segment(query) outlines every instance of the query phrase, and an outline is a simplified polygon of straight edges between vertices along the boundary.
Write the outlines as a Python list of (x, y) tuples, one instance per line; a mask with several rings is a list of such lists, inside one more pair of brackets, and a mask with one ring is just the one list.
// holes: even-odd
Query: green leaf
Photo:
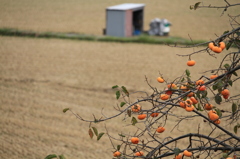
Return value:
[(229, 32), (228, 29), (226, 32), (225, 30), (223, 34), (225, 34)]
[(222, 113), (221, 110), (217, 109), (214, 110), (216, 111), (218, 116), (221, 117), (222, 117)]
[(226, 46), (226, 50), (228, 50), (231, 46), (233, 43), (233, 41), (229, 41)]
[(198, 5), (202, 2), (197, 2), (196, 4), (195, 2), (194, 9), (195, 10), (200, 6)]
[(238, 104), (234, 103), (232, 105), (232, 113), (235, 113), (237, 109), (237, 105)]
[(233, 83), (232, 80), (229, 80), (228, 83), (231, 87)]
[(200, 93), (200, 92), (199, 90), (196, 94), (197, 98), (199, 98), (200, 99), (201, 98)]
[(234, 131), (236, 135), (237, 133), (237, 131), (239, 127), (239, 125), (235, 125), (234, 127)]
[(88, 132), (91, 139), (92, 139), (94, 134), (93, 133), (91, 129), (90, 128)]
[(57, 155), (55, 154), (51, 154), (47, 156), (46, 155), (45, 159), (50, 159), (57, 158)]
[(119, 99), (120, 95), (120, 91), (116, 91), (116, 99)]
[(190, 76), (190, 72), (187, 68), (185, 71), (187, 76), (189, 77)]
[(117, 145), (117, 150), (119, 151), (121, 147), (121, 145)]
[(203, 111), (203, 110), (199, 103), (198, 104), (198, 110)]
[(225, 65), (224, 63), (224, 66), (227, 70), (230, 66), (230, 65), (226, 63)]
[(132, 124), (133, 125), (134, 125), (138, 122), (137, 121), (135, 117), (132, 117), (132, 122), (131, 120)]
[(116, 86), (112, 86), (112, 89), (118, 88), (118, 85), (114, 85)]
[(129, 97), (129, 93), (126, 88), (127, 87), (122, 86), (122, 89), (125, 94)]
[(97, 135), (97, 140), (100, 140), (101, 138), (104, 134), (103, 132), (101, 133), (99, 133), (98, 137)]
[(235, 72), (233, 72), (233, 75), (237, 76), (239, 75)]
[(125, 135), (119, 134), (118, 135), (122, 137), (127, 137)]
[(59, 155), (59, 159), (66, 159), (64, 155)]
[(175, 155), (179, 155), (177, 154), (181, 153), (181, 150), (178, 148), (174, 148), (173, 152), (174, 152)]
[(213, 90), (217, 90), (218, 88), (218, 86), (216, 82), (215, 84), (213, 84), (212, 88)]
[(66, 113), (69, 109), (70, 108), (65, 108), (64, 110), (63, 108), (63, 113)]
[(215, 97), (215, 101), (218, 105), (219, 104), (222, 102), (222, 99), (220, 95), (218, 93)]
[(206, 90), (201, 92), (202, 94), (202, 98), (206, 98), (208, 93)]
[(93, 127), (92, 128), (96, 136), (98, 136), (98, 132), (97, 128)]
[(123, 107), (126, 103), (125, 102), (121, 102), (120, 105), (120, 107)]
[(181, 81), (182, 82), (186, 79), (182, 78)]
[(128, 109), (127, 112), (128, 116), (131, 117), (131, 113), (132, 113), (130, 109)]
[(193, 5), (190, 5), (190, 10), (194, 9)]

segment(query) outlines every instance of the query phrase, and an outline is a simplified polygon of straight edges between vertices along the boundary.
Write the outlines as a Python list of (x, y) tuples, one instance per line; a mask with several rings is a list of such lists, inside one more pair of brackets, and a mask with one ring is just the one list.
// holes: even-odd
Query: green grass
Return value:
[(160, 44), (173, 44), (186, 45), (190, 45), (207, 42), (203, 40), (195, 40), (193, 41), (186, 39), (178, 37), (162, 37), (150, 36), (146, 34), (143, 34), (139, 36), (129, 37), (122, 37), (102, 36), (88, 35), (76, 33), (64, 33), (44, 32), (43, 33), (37, 32), (27, 31), (9, 28), (0, 28), (0, 35), (5, 36), (20, 36), (24, 37), (41, 38), (49, 38), (79, 40), (91, 41), (110, 42), (131, 43)]

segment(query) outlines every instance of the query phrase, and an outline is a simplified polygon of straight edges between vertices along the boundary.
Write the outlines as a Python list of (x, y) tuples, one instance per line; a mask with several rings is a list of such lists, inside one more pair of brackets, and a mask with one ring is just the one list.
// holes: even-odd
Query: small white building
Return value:
[(127, 3), (126, 3), (106, 8), (106, 27), (105, 34), (109, 36), (125, 37), (129, 37), (134, 35), (138, 35), (143, 31), (144, 21), (144, 10), (145, 4)]

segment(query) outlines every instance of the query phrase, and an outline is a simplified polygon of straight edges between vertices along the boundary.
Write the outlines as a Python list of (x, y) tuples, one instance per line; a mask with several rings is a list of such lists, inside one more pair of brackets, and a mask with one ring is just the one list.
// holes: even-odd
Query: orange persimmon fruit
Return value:
[(217, 111), (211, 110), (208, 112), (208, 116), (210, 120), (215, 121), (219, 119), (219, 117), (216, 112)]
[(182, 159), (182, 154), (177, 154), (179, 155), (176, 155), (174, 159)]
[(141, 106), (138, 104), (136, 104), (131, 107), (131, 108), (133, 112), (139, 112), (141, 110)]
[(196, 81), (196, 85), (200, 85), (204, 84), (204, 81), (201, 79), (200, 79)]
[(158, 113), (151, 113), (150, 117), (151, 116), (152, 117), (156, 117), (160, 114)]
[(189, 150), (184, 150), (184, 153), (183, 151), (184, 156), (191, 157), (192, 156), (192, 152), (187, 151)]
[(189, 60), (187, 63), (188, 66), (193, 66), (197, 63), (193, 60)]
[(135, 156), (143, 156), (145, 154), (141, 151), (139, 151), (135, 153)]
[(163, 83), (164, 81), (164, 79), (162, 77), (158, 77), (157, 80), (159, 83)]
[(169, 99), (169, 95), (165, 94), (161, 94), (160, 97), (160, 99), (164, 100), (168, 100)]
[(227, 89), (225, 89), (221, 91), (221, 94), (224, 96), (226, 96), (230, 94), (230, 91)]
[(212, 49), (213, 52), (217, 53), (221, 53), (222, 52), (222, 48), (218, 47), (219, 46), (214, 46)]
[(224, 50), (226, 46), (224, 42), (220, 42), (219, 45), (219, 47), (223, 50)]
[(122, 154), (118, 151), (115, 151), (113, 154), (114, 157), (118, 157)]
[(131, 141), (133, 144), (138, 144), (139, 140), (139, 138), (137, 137), (133, 137), (132, 136)]
[(193, 111), (195, 107), (192, 105), (187, 105), (185, 109), (185, 110), (189, 112)]
[(212, 110), (213, 106), (212, 104), (207, 103), (204, 105), (204, 109), (207, 110)]
[(197, 104), (198, 102), (198, 100), (194, 97), (190, 97), (190, 101), (191, 100), (193, 104)]
[(155, 130), (159, 133), (161, 133), (165, 131), (165, 128), (163, 127), (159, 127)]
[(138, 117), (139, 120), (143, 120), (148, 116), (145, 114), (139, 114)]
[(215, 74), (214, 74), (210, 76), (210, 79), (213, 79), (219, 76)]

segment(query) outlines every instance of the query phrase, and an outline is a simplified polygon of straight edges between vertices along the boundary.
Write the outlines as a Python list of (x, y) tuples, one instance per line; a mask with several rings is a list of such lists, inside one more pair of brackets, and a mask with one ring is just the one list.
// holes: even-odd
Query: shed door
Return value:
[(107, 29), (106, 31), (107, 35), (114, 36), (124, 37), (125, 35), (125, 13), (124, 11), (114, 10), (107, 10)]

